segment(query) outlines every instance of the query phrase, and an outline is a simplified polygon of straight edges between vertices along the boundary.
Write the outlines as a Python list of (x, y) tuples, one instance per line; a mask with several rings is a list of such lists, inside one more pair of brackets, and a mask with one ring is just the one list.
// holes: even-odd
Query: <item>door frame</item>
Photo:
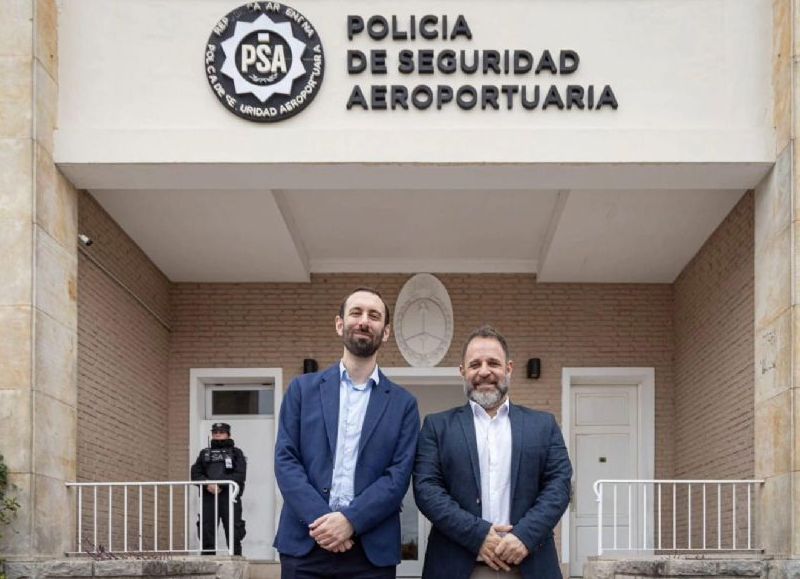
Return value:
[[(201, 450), (197, 442), (199, 423), (202, 419), (199, 415), (201, 404), (205, 405), (205, 389), (207, 385), (225, 381), (230, 384), (272, 381), (274, 390), (274, 434), (277, 439), (278, 419), (283, 396), (283, 373), (282, 368), (194, 368), (190, 368), (189, 439), (189, 447), (188, 464), (191, 465)], [(274, 528), (277, 530), (283, 499), (273, 479), (273, 488), (275, 509), (274, 518)]]
[[(463, 384), (463, 380), (458, 367), (381, 367), (381, 371), (392, 381), (401, 386), (423, 382), (431, 387)], [(430, 524), (420, 512), (419, 517), (419, 575), (414, 575), (402, 568), (403, 562), (398, 567), (397, 574), (398, 578), (407, 577), (417, 577), (421, 575), (422, 565), (427, 547), (427, 541), (430, 528)]]
[[(571, 441), (571, 389), (573, 385), (580, 386), (633, 385), (637, 386), (638, 426), (637, 430), (638, 444), (637, 462), (638, 466), (637, 479), (654, 479), (655, 445), (655, 369), (651, 367), (563, 367), (562, 372), (562, 413), (561, 426), (570, 457), (576, 456)], [(569, 566), (571, 560), (570, 519), (572, 508), (571, 501), (561, 520), (561, 553), (562, 565)], [(574, 466), (573, 471), (578, 471)]]

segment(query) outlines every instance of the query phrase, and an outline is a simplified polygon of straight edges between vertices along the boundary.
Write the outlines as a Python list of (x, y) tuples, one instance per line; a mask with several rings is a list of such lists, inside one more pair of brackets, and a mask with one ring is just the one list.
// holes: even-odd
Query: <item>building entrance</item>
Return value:
[[(242, 543), (242, 555), (252, 561), (276, 559), (272, 544), (276, 527), (276, 518), (279, 508), (274, 475), (274, 445), (276, 430), (276, 416), (282, 396), (281, 376), (270, 369), (212, 369), (207, 371), (193, 370), (192, 388), (196, 405), (192, 413), (192, 430), (190, 453), (193, 462), (201, 449), (208, 445), (209, 432), (212, 422), (226, 422), (231, 424), (232, 437), (248, 459), (246, 489), (243, 498), (243, 518), (246, 523), (246, 536)], [(225, 549), (223, 527), (218, 528), (220, 555)]]

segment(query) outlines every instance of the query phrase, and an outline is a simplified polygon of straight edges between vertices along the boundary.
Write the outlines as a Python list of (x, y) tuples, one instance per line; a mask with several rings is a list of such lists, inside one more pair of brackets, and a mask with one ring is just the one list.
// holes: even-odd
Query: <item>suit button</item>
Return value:
[(479, 504), (481, 503), (481, 499), (480, 498), (476, 498), (476, 503)]
[(329, 491), (330, 490), (326, 487), (322, 489), (323, 494), (327, 494)]

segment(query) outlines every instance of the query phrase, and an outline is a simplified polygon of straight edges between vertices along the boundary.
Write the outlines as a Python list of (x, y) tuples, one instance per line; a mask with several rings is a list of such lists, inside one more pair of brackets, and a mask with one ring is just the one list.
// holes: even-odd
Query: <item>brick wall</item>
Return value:
[[(740, 201), (682, 272), (674, 284), (675, 369), (674, 478), (714, 479), (751, 479), (754, 475), (754, 277), (754, 195), (748, 192)], [(733, 491), (730, 487), (723, 488), (719, 498), (717, 486), (706, 488), (706, 509), (709, 521), (705, 539), (711, 545), (721, 539), (724, 547), (732, 546)], [(688, 546), (687, 515), (688, 490), (680, 489), (677, 499), (677, 545)], [(695, 486), (692, 496), (692, 508), (695, 514), (692, 526), (692, 545), (702, 544), (703, 532), (701, 516), (703, 508), (702, 488)], [(746, 543), (747, 488), (740, 485), (736, 504), (738, 547)], [(717, 534), (718, 500), (720, 504), (721, 538)]]
[(754, 209), (752, 193), (747, 193), (686, 267), (674, 284), (675, 370), (675, 475), (679, 478), (751, 478), (754, 473), (753, 442), (754, 353)]
[[(656, 398), (657, 476), (669, 476), (672, 471), (672, 358), (673, 354), (672, 289), (670, 285), (539, 284), (529, 275), (439, 275), (452, 297), (455, 321), (453, 346), (440, 365), (458, 366), (461, 343), (470, 330), (483, 323), (491, 322), (507, 335), (518, 364), (512, 389), (515, 401), (560, 414), (562, 366), (653, 366), (656, 370)], [(188, 409), (189, 369), (195, 367), (283, 367), (285, 382), (300, 372), (303, 357), (315, 357), (323, 368), (341, 356), (341, 345), (332, 323), (342, 297), (356, 286), (369, 285), (378, 288), (392, 305), (408, 275), (313, 275), (309, 284), (173, 284), (171, 293), (173, 328), (170, 356), (169, 388), (170, 404), (170, 477), (186, 477), (188, 466)], [(406, 366), (393, 339), (381, 349), (380, 361), (383, 366)], [(542, 358), (542, 377), (535, 381), (524, 378), (524, 364), (528, 357)]]
[[(93, 239), (93, 245), (79, 253), (78, 291), (78, 479), (86, 481), (141, 480), (167, 480), (168, 391), (167, 384), (169, 345), (169, 332), (163, 324), (112, 277), (116, 277), (167, 323), (169, 319), (169, 282), (140, 249), (89, 194), (82, 193), (79, 200), (79, 231)], [(87, 254), (99, 261), (112, 275), (102, 270)]]

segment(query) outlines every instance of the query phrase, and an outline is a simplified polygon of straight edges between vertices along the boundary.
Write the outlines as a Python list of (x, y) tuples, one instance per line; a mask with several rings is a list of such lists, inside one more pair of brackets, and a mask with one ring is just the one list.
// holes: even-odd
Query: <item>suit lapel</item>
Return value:
[(476, 486), (480, 495), (481, 489), (480, 464), (477, 446), (477, 441), (472, 410), (469, 403), (460, 409), (459, 413), (459, 417), (469, 455)]
[(525, 414), (516, 406), (510, 403), (509, 408), (509, 418), (511, 427), (512, 445), (510, 483), (510, 494), (511, 504), (513, 504), (517, 483), (522, 452), (522, 447), (525, 428)]
[(379, 371), (379, 383), (374, 385), (371, 392), (366, 412), (364, 417), (359, 444), (359, 452), (365, 445), (374, 431), (381, 417), (386, 410), (390, 397), (390, 386), (387, 379)]
[(331, 455), (335, 457), (335, 451), (337, 442), (339, 415), (340, 393), (340, 381), (338, 373), (339, 369), (338, 364), (325, 372), (319, 386), (322, 405), (322, 411), (330, 449)]

